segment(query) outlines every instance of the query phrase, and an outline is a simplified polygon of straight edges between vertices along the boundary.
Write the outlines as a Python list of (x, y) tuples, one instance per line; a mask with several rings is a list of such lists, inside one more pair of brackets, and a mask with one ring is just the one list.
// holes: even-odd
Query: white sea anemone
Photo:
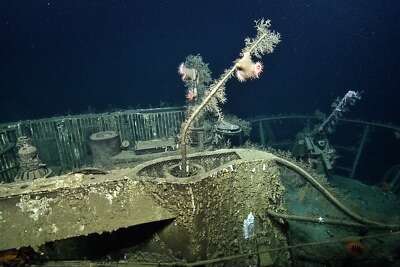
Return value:
[(197, 78), (197, 74), (196, 69), (192, 68), (190, 68), (186, 67), (184, 63), (181, 63), (178, 68), (178, 74), (182, 75), (181, 76), (182, 81), (189, 81), (189, 80), (193, 81)]
[(255, 63), (252, 61), (250, 53), (247, 52), (243, 54), (243, 55), (236, 63), (236, 76), (240, 82), (243, 82), (249, 79), (254, 79), (259, 78), (259, 76), (263, 69), (263, 66), (261, 62), (257, 62)]

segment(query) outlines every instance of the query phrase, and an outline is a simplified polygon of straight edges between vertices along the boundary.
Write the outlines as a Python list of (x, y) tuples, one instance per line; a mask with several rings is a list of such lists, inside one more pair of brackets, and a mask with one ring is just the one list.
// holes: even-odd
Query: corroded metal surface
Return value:
[[(179, 156), (166, 157), (150, 161), (132, 168), (116, 170), (104, 175), (84, 175), (80, 173), (57, 177), (45, 180), (39, 179), (30, 184), (4, 185), (0, 187), (0, 233), (1, 245), (0, 250), (28, 245), (38, 246), (48, 241), (92, 233), (100, 233), (147, 222), (175, 218), (173, 222), (158, 233), (159, 241), (177, 257), (190, 261), (213, 258), (256, 250), (258, 243), (270, 247), (286, 245), (286, 238), (283, 232), (266, 217), (266, 210), (284, 211), (282, 200), (284, 189), (280, 180), (280, 171), (271, 154), (261, 151), (236, 149), (190, 154), (189, 161), (204, 166), (204, 172), (189, 178), (176, 178), (170, 175), (162, 175), (168, 170), (167, 166), (179, 160)], [(254, 232), (250, 238), (244, 234), (244, 221), (252, 213), (255, 218)], [(288, 260), (290, 254), (286, 251), (269, 255), (275, 263)]]
[[(186, 235), (185, 242), (174, 242), (168, 245), (181, 252), (185, 259), (190, 261), (194, 260), (207, 259), (240, 253), (257, 249), (257, 243), (270, 247), (286, 245), (286, 238), (283, 232), (266, 217), (266, 210), (284, 211), (282, 199), (284, 191), (280, 178), (280, 171), (273, 159), (273, 155), (265, 152), (245, 149), (236, 149), (232, 150), (221, 150), (214, 152), (193, 154), (188, 160), (193, 163), (198, 155), (203, 155), (198, 160), (205, 162), (202, 166), (207, 166), (207, 161), (221, 161), (220, 165), (209, 169), (204, 173), (187, 178), (174, 178), (168, 175), (164, 177), (156, 177), (158, 172), (151, 169), (157, 166), (161, 167), (179, 157), (170, 157), (151, 161), (138, 166), (133, 170), (139, 178), (153, 181), (145, 189), (153, 195), (160, 206), (169, 207), (177, 216), (175, 224), (169, 228), (180, 228), (180, 233)], [(252, 238), (246, 239), (244, 233), (244, 221), (251, 212), (256, 218), (256, 229)], [(286, 262), (290, 259), (287, 250), (271, 254), (271, 259), (279, 266), (279, 262)], [(242, 262), (231, 265), (241, 266)], [(236, 158), (232, 157), (232, 153), (237, 154)], [(171, 233), (178, 230), (170, 229)]]
[(39, 246), (47, 242), (76, 236), (115, 230), (119, 228), (174, 218), (173, 214), (157, 205), (149, 195), (145, 192), (143, 183), (133, 180), (128, 169), (114, 171), (106, 175), (91, 175), (75, 174), (56, 177), (48, 179), (38, 179), (31, 183), (18, 183), (0, 186), (0, 250), (25, 246)]

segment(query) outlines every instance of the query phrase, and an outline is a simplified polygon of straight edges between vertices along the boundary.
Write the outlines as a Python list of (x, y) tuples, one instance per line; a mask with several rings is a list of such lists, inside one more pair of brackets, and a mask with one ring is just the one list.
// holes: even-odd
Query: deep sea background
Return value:
[[(14, 121), (94, 111), (101, 112), (119, 109), (156, 107), (163, 103), (176, 106), (185, 105), (185, 89), (177, 72), (178, 65), (190, 54), (200, 54), (209, 65), (215, 79), (238, 57), (246, 36), (255, 36), (254, 20), (262, 17), (272, 19), (272, 29), (281, 33), (282, 39), (274, 53), (263, 58), (265, 71), (259, 80), (241, 83), (232, 78), (227, 85), (228, 102), (223, 110), (244, 118), (273, 114), (310, 114), (317, 110), (327, 113), (331, 112), (331, 104), (336, 97), (341, 97), (349, 90), (363, 91), (363, 98), (344, 116), (369, 121), (390, 122), (400, 126), (399, 105), (400, 65), (400, 2), (392, 0), (371, 1), (283, 0), (178, 1), (166, 0), (155, 1), (111, 0), (1, 0), (0, 5), (0, 122)], [(382, 179), (383, 171), (397, 163), (399, 143), (390, 132), (378, 138), (380, 142), (370, 146), (362, 159), (363, 175), (368, 180), (376, 182)], [(375, 169), (367, 168), (372, 160), (377, 164)], [(346, 132), (338, 138), (346, 139)]]
[(101, 1), (85, 0), (2, 0), (0, 7), (0, 121), (11, 121), (56, 115), (73, 114), (94, 110), (98, 112), (121, 108), (158, 106), (162, 101), (174, 105), (184, 105), (185, 90), (176, 71), (178, 65), (189, 54), (201, 54), (209, 64), (215, 78), (237, 58), (246, 36), (255, 36), (253, 20), (263, 17), (272, 19), (272, 28), (282, 34), (282, 40), (274, 54), (263, 57), (265, 69), (261, 79), (241, 84), (233, 79), (227, 85), (228, 102), (224, 109), (243, 117), (265, 114), (290, 113), (312, 113), (317, 109), (329, 113), (331, 101), (350, 89), (364, 91), (363, 98), (348, 116), (352, 117), (400, 124), (397, 107), (399, 99), (398, 87), (400, 83), (399, 67), (400, 51), (400, 1), (377, 1), (265, 0), (247, 1), (243, 0), (217, 1), (140, 1), (118, 0)]

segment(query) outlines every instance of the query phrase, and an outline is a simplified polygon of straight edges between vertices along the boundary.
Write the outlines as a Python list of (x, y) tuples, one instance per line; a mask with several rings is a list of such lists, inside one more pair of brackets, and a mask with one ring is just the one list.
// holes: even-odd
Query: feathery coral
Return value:
[[(236, 72), (238, 78), (244, 81), (249, 78), (258, 78), (262, 70), (262, 64), (259, 62), (255, 63), (251, 60), (251, 56), (254, 56), (258, 58), (265, 54), (272, 53), (275, 47), (280, 41), (280, 34), (269, 30), (270, 25), (270, 20), (261, 19), (256, 21), (257, 34), (255, 38), (245, 38), (245, 47), (241, 50), (242, 59), (236, 60), (234, 66), (224, 72), (219, 79), (216, 80), (212, 83), (199, 104), (191, 108), (186, 119), (182, 124), (180, 138), (180, 146), (182, 159), (181, 162), (181, 168), (184, 173), (187, 169), (187, 146), (191, 125), (204, 111), (209, 110), (215, 113), (220, 117), (222, 113), (218, 104), (226, 102), (225, 91), (225, 84), (234, 74)], [(186, 73), (184, 64), (178, 73)], [(184, 79), (185, 75), (181, 77)]]

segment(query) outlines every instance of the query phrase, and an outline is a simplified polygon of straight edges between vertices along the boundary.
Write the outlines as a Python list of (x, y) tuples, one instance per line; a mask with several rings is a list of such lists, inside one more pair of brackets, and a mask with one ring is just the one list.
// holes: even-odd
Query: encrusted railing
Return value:
[(5, 130), (0, 130), (0, 182), (11, 182), (16, 174), (18, 170), (18, 162), (16, 158), (16, 147), (15, 149), (16, 141), (16, 135), (15, 130), (11, 129)]
[[(284, 150), (290, 150), (294, 145), (296, 134), (306, 128), (310, 128), (322, 122), (322, 117), (314, 115), (295, 115), (281, 115), (259, 116), (251, 119), (253, 131), (253, 141), (262, 145)], [(338, 122), (342, 126), (347, 125), (351, 125), (353, 132), (356, 136), (357, 141), (351, 145), (339, 143), (337, 141), (332, 144), (342, 158), (347, 158), (350, 164), (346, 165), (336, 165), (334, 168), (349, 177), (355, 178), (359, 167), (360, 159), (365, 149), (366, 141), (370, 138), (371, 132), (379, 129), (385, 131), (392, 132), (396, 135), (400, 134), (400, 127), (389, 123), (371, 122), (360, 120), (339, 118)], [(289, 133), (284, 129), (278, 130), (277, 124), (291, 127)], [(375, 140), (374, 141), (379, 142), (382, 140)]]
[[(176, 136), (184, 117), (184, 109), (181, 107), (171, 107), (169, 108), (157, 108), (151, 109), (129, 110), (109, 113), (93, 114), (86, 114), (71, 116), (46, 118), (37, 120), (29, 120), (5, 124), (0, 125), (0, 129), (8, 133), (10, 139), (14, 140), (14, 145), (17, 138), (25, 135), (31, 137), (33, 143), (38, 149), (40, 158), (49, 165), (54, 166), (60, 166), (65, 170), (79, 167), (88, 163), (88, 141), (91, 134), (96, 132), (109, 130), (116, 131), (120, 136), (121, 140), (127, 140), (134, 145), (137, 141), (166, 138)], [(0, 170), (5, 170), (5, 163), (0, 162)], [(1, 175), (0, 179), (4, 179)]]

